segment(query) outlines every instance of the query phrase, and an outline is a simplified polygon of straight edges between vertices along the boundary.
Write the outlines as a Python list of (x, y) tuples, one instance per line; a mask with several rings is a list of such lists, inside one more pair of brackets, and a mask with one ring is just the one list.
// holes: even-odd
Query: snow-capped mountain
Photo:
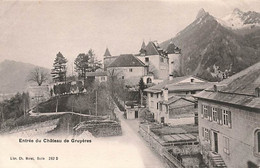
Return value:
[[(182, 50), (182, 63), (181, 67), (183, 75), (192, 74), (211, 81), (215, 81), (221, 79), (224, 73), (225, 74), (231, 75), (238, 72), (259, 61), (260, 61), (260, 29), (255, 28), (243, 30), (246, 33), (241, 33), (241, 29), (239, 29), (240, 33), (238, 31), (223, 25), (223, 21), (211, 15), (203, 10), (200, 10), (195, 20), (183, 30), (178, 33), (175, 37), (165, 41), (160, 44), (161, 48), (166, 48), (171, 41)], [(240, 15), (243, 20), (243, 24), (254, 24), (258, 19), (250, 19), (242, 14)], [(252, 14), (257, 12), (248, 12)]]
[(260, 13), (258, 13), (253, 11), (243, 12), (237, 8), (235, 9), (234, 9), (232, 13), (224, 17), (219, 20), (218, 18), (218, 20), (223, 26), (228, 27), (234, 29), (251, 28), (255, 27), (256, 26), (260, 26)]

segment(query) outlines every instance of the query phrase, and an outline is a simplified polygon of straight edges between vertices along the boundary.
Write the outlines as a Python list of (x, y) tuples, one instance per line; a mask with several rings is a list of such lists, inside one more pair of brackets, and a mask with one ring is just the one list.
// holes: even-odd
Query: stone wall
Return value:
[(106, 122), (104, 123), (100, 122), (98, 123), (89, 123), (85, 124), (76, 131), (78, 133), (76, 134), (81, 134), (83, 132), (87, 130), (89, 132), (95, 137), (100, 137), (117, 136), (122, 135), (122, 131), (121, 126), (118, 122)]
[(140, 134), (146, 142), (150, 145), (153, 150), (154, 150), (162, 156), (163, 156), (163, 149), (164, 149), (163, 145), (163, 141), (156, 135), (151, 131), (149, 130), (151, 130), (150, 126), (146, 125), (139, 125), (139, 132)]

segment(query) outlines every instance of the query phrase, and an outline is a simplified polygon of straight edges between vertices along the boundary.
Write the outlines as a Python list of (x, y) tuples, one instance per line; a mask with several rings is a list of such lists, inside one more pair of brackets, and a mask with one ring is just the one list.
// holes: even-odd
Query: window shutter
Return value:
[(204, 109), (204, 105), (200, 106), (202, 107), (201, 110), (201, 118), (204, 118), (203, 109)]
[(158, 108), (158, 102), (157, 104), (157, 110)]
[(231, 111), (228, 111), (228, 125), (231, 129), (231, 122), (232, 124), (231, 119)]
[(204, 116), (204, 118), (207, 118), (208, 116), (208, 111), (204, 111), (204, 108), (207, 109), (207, 106), (204, 106), (203, 110)]
[(208, 109), (209, 121), (212, 121), (212, 107), (208, 106)]
[(223, 125), (222, 124), (222, 109), (218, 109), (218, 116), (219, 124)]

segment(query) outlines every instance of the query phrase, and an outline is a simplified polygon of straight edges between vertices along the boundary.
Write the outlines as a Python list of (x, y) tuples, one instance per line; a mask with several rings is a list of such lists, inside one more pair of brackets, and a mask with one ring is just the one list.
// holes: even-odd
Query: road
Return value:
[(118, 110), (120, 109), (116, 109), (116, 114), (120, 120), (123, 134), (122, 136), (110, 137), (105, 137), (104, 140), (107, 141), (107, 140), (116, 141), (124, 143), (126, 143), (130, 146), (134, 146), (137, 150), (145, 168), (164, 168), (165, 166), (162, 159), (159, 154), (158, 155), (155, 151), (151, 150), (147, 143), (141, 137), (138, 132), (138, 126), (139, 122), (136, 118), (136, 120), (127, 120), (123, 117), (123, 113)]

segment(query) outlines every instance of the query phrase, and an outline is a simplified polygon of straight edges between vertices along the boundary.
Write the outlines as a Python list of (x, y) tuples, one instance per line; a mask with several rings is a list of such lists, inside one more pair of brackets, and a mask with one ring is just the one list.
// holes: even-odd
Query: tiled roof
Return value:
[(181, 97), (173, 95), (167, 100), (169, 101), (159, 101), (159, 102), (167, 105), (171, 105), (175, 103), (176, 102), (181, 99), (188, 102), (193, 103), (195, 103), (196, 102), (194, 98), (192, 97), (187, 97), (183, 98), (185, 97)]
[(108, 67), (142, 67), (146, 66), (142, 61), (137, 58), (132, 54), (123, 54), (125, 55), (121, 55), (112, 62)]
[(153, 42), (149, 42), (145, 48), (146, 54), (147, 55), (159, 55), (159, 53), (157, 49), (157, 48)]
[(184, 83), (178, 83), (180, 82), (191, 77), (200, 79), (194, 76), (184, 76), (182, 77), (178, 77), (171, 79), (173, 80), (168, 80), (168, 79), (154, 86), (150, 87), (144, 90), (147, 92), (150, 92), (155, 93), (162, 92), (160, 91), (164, 88), (168, 88), (169, 92), (180, 91), (186, 91), (199, 90), (203, 90), (215, 84), (216, 83), (210, 82), (208, 82), (203, 80), (203, 82), (196, 82), (192, 83), (188, 82)]
[(107, 73), (103, 71), (99, 71), (101, 72), (87, 72), (86, 74), (87, 78), (89, 75), (89, 77), (94, 76), (107, 76)]
[(231, 104), (241, 106), (248, 107), (256, 109), (260, 112), (260, 97), (256, 97), (256, 88), (260, 88), (260, 62), (242, 71), (219, 83), (216, 88), (217, 90), (218, 91), (214, 91), (214, 87), (212, 87), (202, 92), (195, 95), (195, 97), (203, 99), (213, 100), (219, 102)]

